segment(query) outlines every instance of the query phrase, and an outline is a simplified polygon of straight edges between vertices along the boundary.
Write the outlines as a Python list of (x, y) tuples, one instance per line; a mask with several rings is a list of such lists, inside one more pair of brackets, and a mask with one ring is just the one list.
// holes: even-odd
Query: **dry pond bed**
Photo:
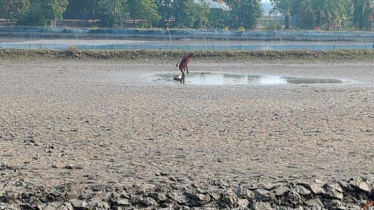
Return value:
[(255, 84), (199, 85), (164, 82), (157, 79), (158, 74), (178, 74), (174, 62), (158, 61), (122, 62), (118, 61), (66, 60), (37, 60), (25, 62), (3, 59), (0, 68), (0, 209), (135, 209), (139, 208), (158, 209), (236, 209), (358, 209), (373, 198), (374, 156), (373, 146), (374, 126), (374, 75), (372, 63), (315, 63), (295, 64), (243, 62), (212, 62), (192, 61), (190, 71), (218, 72), (246, 75), (271, 75), (288, 77), (338, 79), (350, 82), (342, 84), (289, 84), (261, 85)]

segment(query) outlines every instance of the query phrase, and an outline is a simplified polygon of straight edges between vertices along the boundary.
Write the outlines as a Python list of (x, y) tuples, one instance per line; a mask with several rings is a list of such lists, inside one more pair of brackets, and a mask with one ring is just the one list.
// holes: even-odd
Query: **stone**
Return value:
[(365, 192), (371, 192), (372, 189), (370, 185), (361, 178), (354, 178), (356, 179), (351, 179), (348, 183), (356, 188), (361, 190)]
[(140, 195), (131, 195), (130, 198), (130, 202), (133, 204), (138, 204), (142, 203), (143, 199), (144, 198)]
[(208, 194), (189, 193), (186, 193), (186, 195), (190, 200), (192, 204), (192, 205), (197, 206), (201, 206), (208, 203), (212, 200), (210, 195)]
[(97, 198), (93, 198), (88, 201), (88, 205), (90, 208), (101, 209), (105, 210), (110, 209), (110, 205), (106, 202), (102, 201), (101, 199), (96, 197)]
[(25, 210), (29, 210), (40, 209), (38, 208), (34, 208), (32, 205), (28, 204), (21, 204), (19, 205), (20, 209)]
[(221, 179), (216, 179), (214, 180), (213, 180), (211, 184), (214, 186), (224, 187), (228, 187), (229, 186), (226, 182)]
[(254, 203), (251, 207), (251, 209), (256, 210), (274, 210), (269, 203), (258, 202)]
[[(52, 205), (47, 205), (43, 208), (41, 209), (45, 210), (57, 210), (58, 208)], [(0, 207), (0, 209), (1, 209), (1, 208)]]
[(326, 188), (331, 188), (337, 190), (339, 192), (343, 192), (343, 190), (341, 186), (337, 183), (330, 183), (323, 186)]
[(145, 197), (142, 201), (141, 205), (142, 204), (147, 207), (151, 207), (150, 206), (154, 207), (158, 206), (158, 204), (155, 199), (154, 199), (150, 197)]
[(310, 207), (319, 207), (324, 208), (324, 205), (321, 199), (319, 198), (314, 198), (304, 201), (304, 204)]
[(311, 191), (300, 185), (297, 185), (296, 188), (296, 192), (301, 195), (306, 196), (311, 194)]
[(255, 195), (254, 196), (254, 192), (253, 192), (248, 189), (242, 188), (243, 187), (239, 187), (235, 189), (235, 194), (240, 198), (242, 198), (253, 199)]
[(287, 201), (288, 201), (293, 204), (296, 205), (300, 205), (302, 203), (302, 199), (300, 195), (297, 192), (291, 191), (289, 193), (288, 191), (287, 197)]
[(186, 198), (183, 194), (175, 192), (171, 192), (167, 194), (167, 197), (171, 199), (181, 205), (185, 205), (187, 202)]
[(328, 198), (339, 199), (337, 200), (342, 200), (344, 195), (343, 195), (342, 191), (343, 192), (342, 188), (337, 184), (327, 184), (324, 186), (324, 190), (323, 195)]
[(73, 207), (75, 209), (84, 210), (88, 209), (87, 210), (89, 209), (88, 203), (87, 205), (87, 202), (76, 199), (71, 199), (73, 200), (69, 200), (69, 201)]
[(161, 201), (162, 202), (167, 200), (166, 193), (160, 192), (152, 192), (154, 193), (150, 193), (149, 196), (153, 198), (157, 201)]
[(343, 204), (341, 201), (334, 199), (325, 199), (324, 202), (327, 209), (336, 210), (343, 210), (347, 209)]
[(208, 193), (214, 201), (215, 199), (216, 201), (221, 199), (221, 195), (219, 193), (213, 192), (208, 192)]
[(361, 190), (367, 192), (371, 192), (371, 188), (365, 181), (363, 181), (359, 183), (358, 182), (357, 187)]
[(259, 183), (258, 188), (264, 189), (270, 191), (277, 188), (281, 186), (278, 182), (277, 184), (272, 183), (268, 183), (266, 184), (260, 184)]
[(261, 201), (271, 201), (275, 200), (275, 194), (272, 193), (266, 190), (260, 189), (258, 189), (254, 191), (256, 200)]
[(321, 180), (317, 179), (314, 180), (314, 181), (316, 184), (323, 185), (325, 184), (325, 182)]
[(60, 209), (63, 210), (74, 210), (74, 208), (71, 203), (66, 202), (66, 203), (63, 204)]
[(113, 203), (117, 206), (131, 206), (131, 204), (129, 200), (124, 198), (119, 198)]
[(282, 185), (283, 186), (281, 186), (277, 188), (272, 191), (275, 195), (279, 197), (280, 196), (282, 196), (289, 192), (291, 190), (287, 187)]
[(309, 187), (312, 192), (317, 195), (322, 194), (323, 192), (323, 188), (319, 185), (314, 183), (309, 186)]
[(223, 192), (222, 197), (222, 201), (228, 205), (228, 206), (232, 207), (236, 207), (237, 205), (238, 199), (236, 194), (231, 190), (225, 190), (227, 191)]
[(238, 203), (237, 201), (239, 208), (247, 208), (249, 206), (250, 202), (246, 199), (238, 199)]
[(114, 196), (115, 197), (130, 199), (130, 196), (124, 191), (125, 192), (121, 192), (118, 196), (117, 192)]
[(96, 207), (100, 205), (100, 203), (102, 203), (101, 199), (97, 197), (95, 197), (93, 198), (89, 200), (88, 199), (88, 203), (87, 201), (89, 207)]
[(141, 191), (142, 194), (146, 194), (155, 190), (156, 189), (156, 185), (150, 184), (144, 184), (143, 186), (142, 184)]
[(177, 182), (177, 179), (174, 177), (172, 176), (168, 178), (170, 179), (170, 180), (174, 182)]

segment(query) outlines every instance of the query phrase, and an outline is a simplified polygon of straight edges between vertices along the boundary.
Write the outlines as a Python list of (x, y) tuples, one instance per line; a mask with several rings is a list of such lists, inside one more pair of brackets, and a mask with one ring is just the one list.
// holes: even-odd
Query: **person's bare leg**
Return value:
[(180, 81), (179, 79), (180, 83), (183, 83), (184, 77), (184, 72), (185, 71), (181, 70), (182, 74)]
[(182, 67), (181, 69), (181, 65), (179, 68), (182, 74), (181, 78), (180, 78), (179, 82), (182, 83), (182, 81), (184, 73)]
[(182, 83), (185, 84), (185, 69), (183, 69), (182, 72)]
[(186, 65), (187, 73), (188, 74), (189, 74), (188, 67)]

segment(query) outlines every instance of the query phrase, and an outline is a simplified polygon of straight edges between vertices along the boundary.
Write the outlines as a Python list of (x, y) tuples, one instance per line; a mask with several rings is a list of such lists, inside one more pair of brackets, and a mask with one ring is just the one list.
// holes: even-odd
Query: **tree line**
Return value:
[(351, 29), (370, 30), (371, 26), (371, 19), (374, 23), (373, 12), (373, 0), (270, 0), (274, 6), (273, 12), (279, 12), (285, 16), (285, 28), (290, 28), (291, 19), (294, 17), (297, 21), (295, 24), (301, 28), (308, 29), (320, 28), (328, 30), (331, 29), (342, 29), (347, 30)]
[(255, 27), (263, 13), (260, 0), (217, 0), (215, 1), (227, 3), (231, 10), (226, 10), (210, 8), (206, 2), (202, 0), (197, 3), (193, 0), (0, 0), (0, 14), (1, 18), (11, 19), (15, 21), (20, 25), (41, 26), (50, 25), (63, 18), (69, 19), (100, 20), (99, 27), (120, 27), (124, 20), (133, 20), (139, 27), (184, 28), (244, 28), (251, 29)]
[[(0, 0), (0, 17), (14, 20), (18, 25), (45, 26), (54, 25), (56, 21), (64, 18), (69, 19), (100, 20), (99, 27), (119, 27), (123, 25), (124, 20), (132, 20), (134, 24), (140, 27), (181, 28), (210, 28), (221, 29), (225, 28), (236, 29), (252, 29), (256, 27), (263, 12), (260, 0), (214, 0), (218, 2), (225, 3), (231, 9), (227, 10), (210, 8), (206, 1), (202, 0), (197, 3), (193, 0)], [(326, 29), (370, 29), (370, 19), (373, 13), (371, 7), (372, 0), (270, 0), (274, 7), (272, 11), (273, 14), (282, 14), (285, 18), (285, 28), (290, 28), (291, 23), (298, 28), (309, 29), (319, 28)]]

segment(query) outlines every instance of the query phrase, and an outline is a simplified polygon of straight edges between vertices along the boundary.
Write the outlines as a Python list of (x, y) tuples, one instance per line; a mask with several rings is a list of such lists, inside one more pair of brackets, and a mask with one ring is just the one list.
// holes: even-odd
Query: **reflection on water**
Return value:
[[(242, 84), (249, 84), (270, 85), (293, 84), (330, 84), (343, 83), (343, 81), (336, 79), (310, 78), (304, 78), (288, 77), (268, 75), (249, 75), (227, 74), (221, 73), (199, 72), (195, 72), (186, 75), (186, 84), (199, 85), (219, 85)], [(162, 74), (158, 75), (162, 81), (171, 82), (178, 82), (174, 80), (175, 74)]]

